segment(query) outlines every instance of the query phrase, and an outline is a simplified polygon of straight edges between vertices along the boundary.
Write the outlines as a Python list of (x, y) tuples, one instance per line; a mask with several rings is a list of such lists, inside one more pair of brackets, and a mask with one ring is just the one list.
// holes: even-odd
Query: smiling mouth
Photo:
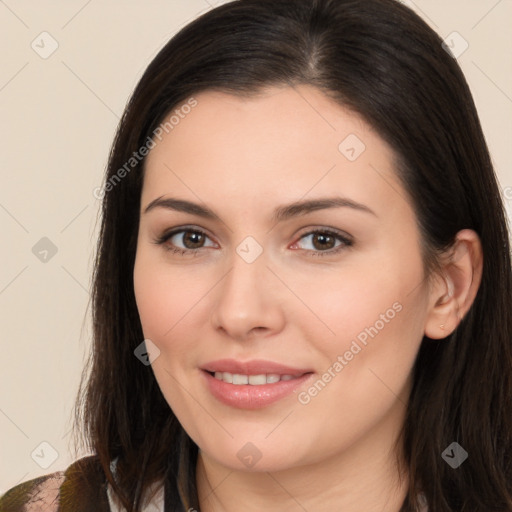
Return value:
[(306, 366), (291, 366), (268, 360), (258, 359), (243, 361), (232, 359), (222, 359), (202, 364), (202, 371), (203, 381), (212, 396), (222, 404), (238, 409), (255, 410), (267, 407), (295, 393), (299, 387), (304, 386), (314, 377), (314, 371)]
[(274, 384), (283, 381), (288, 381), (297, 379), (313, 372), (308, 372), (297, 375), (272, 373), (251, 375), (226, 372), (217, 372), (207, 371), (211, 376), (220, 381), (235, 385), (250, 385), (254, 386), (270, 384)]

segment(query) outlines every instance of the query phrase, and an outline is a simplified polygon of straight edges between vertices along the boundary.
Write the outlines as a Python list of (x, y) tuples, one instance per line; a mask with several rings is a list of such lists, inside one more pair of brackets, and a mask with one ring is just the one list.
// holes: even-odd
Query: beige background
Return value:
[[(120, 1), (108, 0), (82, 0), (52, 1), (0, 0), (0, 44), (3, 49), (0, 71), (1, 155), (0, 223), (2, 236), (0, 275), (0, 324), (2, 332), (0, 366), (0, 493), (25, 480), (66, 467), (75, 458), (69, 448), (72, 406), (90, 337), (88, 302), (99, 202), (93, 197), (93, 189), (100, 185), (114, 131), (127, 99), (146, 66), (168, 39), (191, 19), (220, 2), (201, 0)], [(473, 92), (490, 149), (508, 205), (512, 213), (511, 151), (512, 135), (512, 0), (406, 0), (444, 38), (456, 31), (470, 45), (458, 58)], [(57, 249), (56, 254), (48, 253), (43, 263), (31, 248), (45, 249), (43, 237), (47, 237)], [(460, 51), (464, 42), (453, 35), (449, 38)], [(51, 49), (58, 42), (57, 50), (45, 59), (40, 56)]]

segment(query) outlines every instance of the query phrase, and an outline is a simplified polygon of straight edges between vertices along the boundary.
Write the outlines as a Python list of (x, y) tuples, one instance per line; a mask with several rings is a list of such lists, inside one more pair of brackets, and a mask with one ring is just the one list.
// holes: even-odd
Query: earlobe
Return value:
[(446, 255), (442, 257), (442, 274), (436, 278), (430, 292), (429, 310), (427, 314), (425, 326), (425, 335), (432, 339), (442, 339), (451, 334), (457, 327), (473, 303), (479, 288), (482, 274), (483, 262), (481, 243), (479, 237), (473, 230), (466, 229), (457, 233), (454, 243)]

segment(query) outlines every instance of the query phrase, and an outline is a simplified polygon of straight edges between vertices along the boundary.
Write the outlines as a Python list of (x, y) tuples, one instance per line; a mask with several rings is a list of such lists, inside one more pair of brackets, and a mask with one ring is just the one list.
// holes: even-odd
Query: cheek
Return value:
[(380, 331), (391, 322), (396, 323), (397, 310), (402, 309), (401, 305), (407, 292), (404, 284), (409, 278), (402, 272), (392, 271), (373, 264), (366, 266), (348, 266), (337, 269), (324, 269), (320, 272), (316, 272), (314, 279), (306, 273), (289, 275), (287, 280), (293, 284), (293, 291), (300, 301), (295, 308), (297, 321), (305, 332), (309, 332), (311, 338), (325, 343), (325, 347), (336, 347), (341, 350), (354, 339), (358, 337), (364, 342), (366, 330), (377, 323), (377, 329)]
[(330, 371), (337, 376), (328, 387), (337, 388), (342, 397), (348, 386), (362, 399), (371, 400), (372, 389), (385, 386), (379, 380), (379, 376), (394, 389), (402, 387), (413, 366), (415, 357), (422, 339), (427, 304), (425, 287), (421, 286), (423, 275), (423, 268), (420, 256), (405, 260), (393, 250), (366, 261), (358, 260), (358, 265), (348, 265), (331, 272), (317, 272), (313, 287), (310, 275), (294, 275), (294, 291), (308, 307), (308, 311), (302, 306), (295, 309), (303, 314), (295, 316), (304, 336), (315, 348), (323, 367), (317, 368), (320, 373), (338, 363), (336, 368)]
[(171, 282), (162, 272), (161, 266), (142, 251), (137, 253), (134, 269), (134, 289), (137, 307), (145, 337), (151, 339), (156, 343), (172, 328), (176, 321), (176, 317), (184, 303), (183, 292), (175, 281)]
[(150, 339), (157, 345), (161, 351), (177, 351), (181, 349), (180, 344), (185, 345), (192, 329), (191, 324), (197, 321), (198, 317), (207, 318), (207, 293), (214, 283), (209, 284), (208, 276), (204, 273), (195, 272), (191, 266), (185, 271), (167, 263), (160, 258), (147, 253), (143, 250), (137, 254), (134, 269), (134, 289), (136, 301), (144, 336)]
[(305, 430), (318, 431), (318, 418), (328, 418), (330, 426), (317, 440), (318, 450), (327, 452), (331, 447), (346, 443), (347, 447), (354, 439), (378, 425), (393, 410), (400, 410), (406, 402), (412, 367), (422, 338), (421, 323), (422, 313), (421, 302), (396, 286), (393, 290), (376, 288), (371, 296), (337, 294), (338, 306), (324, 302), (330, 313), (323, 318), (335, 332), (335, 336), (314, 337), (317, 351), (322, 357), (323, 364), (318, 369), (318, 379), (296, 396), (302, 410), (302, 426)]

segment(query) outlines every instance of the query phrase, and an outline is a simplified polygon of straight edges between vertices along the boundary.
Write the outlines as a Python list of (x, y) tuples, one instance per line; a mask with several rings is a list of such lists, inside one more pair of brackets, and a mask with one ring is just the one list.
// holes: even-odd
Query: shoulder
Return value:
[(27, 512), (43, 508), (46, 511), (57, 510), (59, 489), (65, 479), (63, 470), (51, 474), (36, 478), (26, 482), (17, 485), (6, 492), (0, 499), (0, 512)]
[(110, 512), (107, 491), (106, 477), (96, 456), (87, 456), (71, 464), (67, 469), (39, 477), (17, 485), (6, 492), (0, 499), (0, 512), (34, 512), (38, 511), (53, 512)]

